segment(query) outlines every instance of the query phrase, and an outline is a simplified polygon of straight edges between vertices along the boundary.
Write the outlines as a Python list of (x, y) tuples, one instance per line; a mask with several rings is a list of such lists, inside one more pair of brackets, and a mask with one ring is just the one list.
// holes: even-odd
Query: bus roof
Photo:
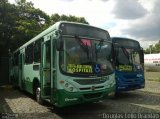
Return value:
[[(20, 50), (21, 49), (25, 48), (25, 47), (39, 39), (51, 32), (55, 30), (58, 30), (61, 24), (65, 23), (74, 24), (78, 24), (76, 25), (80, 24), (78, 25), (89, 26), (95, 28), (96, 28), (98, 27), (91, 26), (87, 24), (80, 23), (76, 22), (60, 21), (58, 22), (57, 22), (42, 32), (27, 42), (21, 46), (12, 53), (14, 53)], [(109, 35), (108, 31), (105, 30), (107, 34), (108, 33)], [(98, 28), (99, 29), (103, 30), (105, 29)]]
[(121, 46), (128, 47), (132, 47), (141, 48), (140, 43), (136, 40), (128, 38), (122, 37), (111, 37), (111, 39), (113, 43), (117, 43)]
[(111, 37), (112, 41), (120, 40), (124, 39), (132, 41), (139, 42), (137, 40), (129, 38), (123, 37)]

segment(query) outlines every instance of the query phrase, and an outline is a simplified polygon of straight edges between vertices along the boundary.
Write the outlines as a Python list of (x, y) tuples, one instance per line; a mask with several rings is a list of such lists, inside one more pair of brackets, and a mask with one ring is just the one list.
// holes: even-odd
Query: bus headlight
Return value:
[[(66, 91), (71, 92), (76, 92), (77, 91), (77, 87), (76, 89), (73, 85), (66, 81), (62, 81), (64, 82), (62, 83), (61, 84)], [(62, 82), (61, 80), (60, 82)]]
[(73, 87), (69, 87), (70, 92), (73, 92)]
[(69, 85), (68, 83), (65, 83), (65, 84), (66, 89)]
[(141, 74), (137, 74), (137, 77), (143, 77), (143, 75)]
[(113, 87), (116, 83), (115, 79), (115, 75), (113, 75), (109, 77), (110, 79), (109, 78), (110, 82), (110, 87)]
[(106, 82), (106, 88), (110, 88), (114, 86), (115, 86), (116, 82), (115, 79), (115, 75), (110, 75), (109, 77), (108, 75), (108, 80)]

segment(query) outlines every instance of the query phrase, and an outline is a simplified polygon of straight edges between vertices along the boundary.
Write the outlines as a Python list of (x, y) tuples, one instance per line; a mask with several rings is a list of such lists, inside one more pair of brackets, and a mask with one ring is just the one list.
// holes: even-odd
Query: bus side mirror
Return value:
[(56, 47), (58, 51), (63, 51), (63, 46), (64, 42), (63, 42), (62, 38), (59, 38), (56, 43)]
[(112, 43), (112, 54), (114, 62), (116, 65), (117, 55), (118, 57), (118, 52), (117, 47), (118, 49), (119, 45), (118, 43)]
[(143, 63), (144, 63), (144, 54), (143, 50), (144, 49), (140, 50), (140, 62)]
[(64, 44), (62, 37), (61, 38), (61, 33), (62, 31), (61, 30), (57, 30), (56, 32), (55, 30), (56, 39), (57, 37), (56, 44), (56, 49), (59, 51), (63, 51), (63, 42)]

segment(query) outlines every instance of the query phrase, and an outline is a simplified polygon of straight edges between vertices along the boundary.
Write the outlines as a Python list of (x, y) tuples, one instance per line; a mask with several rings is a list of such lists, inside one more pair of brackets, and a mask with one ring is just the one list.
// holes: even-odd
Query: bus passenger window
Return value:
[(28, 64), (32, 64), (33, 62), (33, 44), (29, 45), (25, 50), (25, 63)]
[(34, 63), (40, 63), (41, 53), (41, 40), (39, 40), (35, 42), (34, 47), (34, 52), (33, 50), (34, 58)]

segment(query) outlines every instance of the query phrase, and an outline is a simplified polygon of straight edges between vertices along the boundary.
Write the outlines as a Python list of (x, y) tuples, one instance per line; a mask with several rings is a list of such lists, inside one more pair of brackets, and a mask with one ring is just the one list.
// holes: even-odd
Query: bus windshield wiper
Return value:
[(102, 38), (99, 42), (98, 46), (100, 46), (100, 50), (102, 46), (104, 41)]
[(127, 58), (129, 61), (129, 54), (124, 47), (121, 47), (122, 50), (124, 54)]
[(97, 62), (97, 55), (100, 51), (102, 47), (104, 40), (103, 39), (99, 41), (98, 46), (96, 42), (95, 44), (95, 48), (96, 60)]
[(129, 55), (132, 55), (132, 51), (131, 53), (127, 52), (125, 48), (123, 47), (121, 47), (123, 52), (127, 59), (128, 59), (129, 63), (133, 65), (133, 60), (131, 56)]
[(89, 50), (88, 45), (83, 43), (81, 39), (77, 36), (75, 36), (75, 38), (80, 46), (87, 54), (87, 58), (89, 59)]

